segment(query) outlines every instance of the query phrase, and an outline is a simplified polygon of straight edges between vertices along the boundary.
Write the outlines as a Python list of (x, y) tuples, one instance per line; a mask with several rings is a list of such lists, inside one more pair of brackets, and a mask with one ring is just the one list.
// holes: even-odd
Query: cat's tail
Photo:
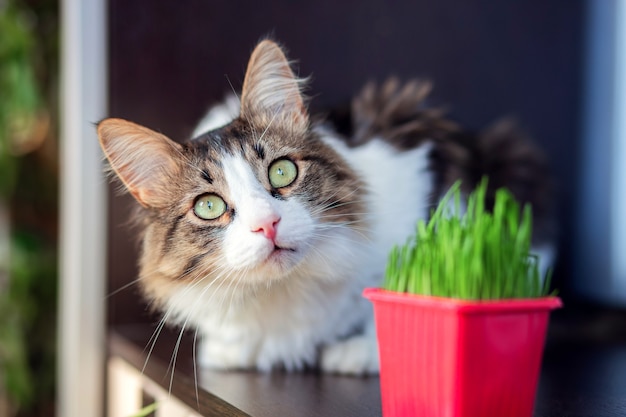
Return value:
[(534, 241), (552, 240), (555, 232), (554, 215), (555, 187), (547, 159), (542, 151), (518, 125), (515, 120), (509, 118), (500, 120), (475, 135), (475, 148), (477, 164), (474, 168), (474, 178), (487, 176), (489, 180), (490, 198), (493, 199), (495, 190), (505, 187), (523, 204), (529, 203), (532, 207), (535, 226)]
[(366, 85), (358, 96), (353, 100), (351, 108), (352, 129), (350, 141), (355, 145), (362, 144), (376, 137), (384, 140), (400, 150), (409, 150), (427, 142), (432, 143), (430, 163), (434, 176), (435, 188), (433, 205), (455, 181), (461, 180), (464, 191), (468, 194), (485, 175), (489, 178), (488, 204), (492, 203), (496, 189), (507, 187), (521, 204), (531, 203), (536, 231), (535, 240), (539, 241), (552, 238), (554, 233), (553, 210), (554, 188), (546, 159), (541, 151), (512, 119), (504, 119), (479, 132), (471, 132), (460, 129), (458, 125), (445, 117), (445, 112), (441, 109), (428, 107), (426, 101), (432, 85), (426, 81), (415, 80), (402, 84), (394, 77), (379, 85), (372, 83)]
[(458, 130), (457, 125), (444, 117), (444, 110), (427, 106), (426, 100), (432, 88), (432, 84), (425, 80), (412, 80), (403, 84), (396, 78), (390, 78), (380, 86), (373, 82), (368, 83), (352, 101), (351, 106), (352, 131), (350, 140), (356, 145), (364, 143), (376, 137), (380, 138), (402, 150), (415, 148), (421, 144), (427, 139), (436, 139)]

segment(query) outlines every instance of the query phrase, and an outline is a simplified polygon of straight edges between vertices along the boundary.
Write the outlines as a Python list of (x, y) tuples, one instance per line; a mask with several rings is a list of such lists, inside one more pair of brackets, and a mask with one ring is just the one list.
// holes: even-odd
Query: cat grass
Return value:
[(551, 275), (549, 271), (543, 278), (539, 272), (538, 257), (530, 253), (532, 233), (532, 211), (530, 205), (520, 206), (508, 190), (500, 189), (496, 191), (493, 211), (486, 210), (487, 179), (483, 179), (475, 190), (469, 195), (465, 212), (461, 214), (461, 198), (460, 183), (456, 183), (440, 202), (428, 221), (420, 220), (417, 225), (415, 234), (402, 246), (394, 247), (389, 256), (384, 284), (386, 290), (432, 296), (471, 300), (486, 300), (541, 297), (549, 294)]

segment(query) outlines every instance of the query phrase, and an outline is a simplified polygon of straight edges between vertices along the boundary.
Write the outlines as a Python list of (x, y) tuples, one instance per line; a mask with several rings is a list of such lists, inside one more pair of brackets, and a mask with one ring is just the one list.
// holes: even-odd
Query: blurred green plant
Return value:
[(0, 0), (0, 90), (1, 94), (0, 99), (0, 197), (7, 198), (11, 193), (15, 182), (16, 162), (11, 151), (11, 139), (18, 134), (17, 130), (23, 130), (33, 118), (39, 108), (41, 101), (32, 63), (32, 58), (35, 44), (33, 35), (22, 12), (9, 1), (3, 4)]
[(17, 232), (12, 235), (10, 278), (10, 284), (0, 294), (0, 367), (5, 388), (16, 409), (28, 409), (33, 405), (41, 391), (52, 391), (54, 383), (54, 372), (38, 372), (44, 369), (54, 369), (54, 347), (55, 341), (54, 328), (49, 322), (53, 317), (41, 321), (40, 313), (54, 310), (56, 295), (56, 272), (55, 251), (41, 239), (31, 233)]
[(55, 165), (56, 157), (55, 137), (49, 115), (56, 111), (57, 0), (0, 0), (0, 214), (9, 214), (0, 217), (0, 240), (0, 248), (9, 248), (0, 252), (0, 388), (9, 404), (0, 404), (0, 415), (4, 411), (16, 416), (37, 416), (50, 415), (54, 408), (56, 301), (56, 204), (57, 175)]
[(128, 417), (147, 417), (151, 415), (157, 410), (159, 406), (159, 402), (155, 402), (151, 404), (144, 407), (135, 414), (134, 414)]

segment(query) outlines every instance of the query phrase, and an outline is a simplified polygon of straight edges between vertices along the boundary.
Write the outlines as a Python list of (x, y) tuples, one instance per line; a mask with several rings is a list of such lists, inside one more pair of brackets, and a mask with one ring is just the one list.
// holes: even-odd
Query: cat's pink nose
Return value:
[(252, 231), (256, 233), (263, 233), (266, 238), (273, 241), (276, 236), (276, 227), (281, 219), (280, 217), (269, 217), (271, 218), (264, 219), (260, 221), (254, 226), (252, 227)]

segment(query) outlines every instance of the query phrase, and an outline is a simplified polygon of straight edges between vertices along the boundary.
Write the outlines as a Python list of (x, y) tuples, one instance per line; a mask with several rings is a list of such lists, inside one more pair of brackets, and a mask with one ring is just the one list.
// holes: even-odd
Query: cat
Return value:
[(120, 119), (105, 119), (97, 125), (100, 143), (112, 170), (140, 205), (136, 216), (141, 228), (140, 283), (144, 293), (164, 314), (163, 321), (199, 331), (199, 361), (202, 366), (219, 369), (298, 370), (317, 366), (324, 372), (359, 375), (378, 373), (379, 366), (371, 304), (360, 295), (365, 287), (380, 287), (390, 247), (405, 242), (418, 220), (426, 217), (451, 184), (461, 178), (464, 191), (469, 192), (483, 175), (489, 176), (490, 191), (506, 185), (520, 201), (532, 203), (535, 219), (535, 247), (545, 249), (541, 262), (549, 265), (551, 256), (550, 184), (547, 163), (539, 150), (507, 120), (477, 134), (462, 130), (439, 111), (424, 105), (431, 86), (428, 82), (388, 80), (380, 86), (370, 82), (354, 100), (349, 112), (332, 114), (324, 121), (309, 114), (303, 90), (307, 80), (296, 77), (282, 47), (272, 40), (263, 40), (254, 48), (248, 64), (240, 97), (234, 95), (209, 111), (190, 140), (179, 143), (145, 127)]

